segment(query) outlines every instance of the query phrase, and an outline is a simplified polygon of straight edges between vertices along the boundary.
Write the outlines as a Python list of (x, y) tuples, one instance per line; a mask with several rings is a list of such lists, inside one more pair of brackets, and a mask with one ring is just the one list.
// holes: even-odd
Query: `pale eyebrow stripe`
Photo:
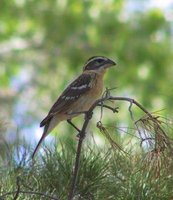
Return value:
[(89, 64), (91, 62), (96, 59), (106, 59), (103, 57), (98, 57), (94, 58), (88, 61), (85, 65), (85, 66)]

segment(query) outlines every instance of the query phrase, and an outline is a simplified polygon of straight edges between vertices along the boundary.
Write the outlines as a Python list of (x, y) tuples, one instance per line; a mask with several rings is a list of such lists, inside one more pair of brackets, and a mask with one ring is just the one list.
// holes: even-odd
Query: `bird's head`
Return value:
[(83, 70), (84, 71), (92, 71), (90, 70), (98, 71), (103, 72), (101, 71), (106, 71), (106, 69), (112, 66), (116, 65), (116, 63), (110, 59), (106, 57), (102, 56), (96, 56), (89, 58), (85, 64)]

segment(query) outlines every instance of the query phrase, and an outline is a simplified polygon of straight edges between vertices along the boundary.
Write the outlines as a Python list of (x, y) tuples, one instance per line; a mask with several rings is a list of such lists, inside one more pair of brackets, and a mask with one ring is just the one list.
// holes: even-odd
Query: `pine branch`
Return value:
[(162, 133), (165, 137), (167, 137), (166, 133), (164, 131), (161, 127), (159, 122), (155, 116), (154, 116), (148, 111), (139, 103), (135, 100), (131, 98), (123, 97), (115, 97), (109, 95), (109, 94), (104, 97), (96, 101), (90, 108), (86, 113), (85, 121), (84, 122), (81, 130), (79, 133), (79, 138), (76, 155), (74, 167), (74, 171), (72, 173), (71, 186), (69, 190), (68, 200), (73, 200), (73, 199), (75, 195), (76, 183), (77, 181), (79, 168), (80, 164), (80, 160), (81, 152), (83, 141), (85, 137), (86, 133), (86, 129), (90, 120), (91, 120), (94, 109), (98, 106), (104, 107), (114, 112), (114, 113), (117, 112), (117, 109), (103, 104), (106, 100), (119, 101), (125, 101), (130, 103), (129, 107), (128, 111), (129, 110), (132, 120), (134, 121), (133, 113), (132, 110), (131, 111), (133, 105), (135, 105), (147, 115), (150, 120), (152, 120), (157, 127)]

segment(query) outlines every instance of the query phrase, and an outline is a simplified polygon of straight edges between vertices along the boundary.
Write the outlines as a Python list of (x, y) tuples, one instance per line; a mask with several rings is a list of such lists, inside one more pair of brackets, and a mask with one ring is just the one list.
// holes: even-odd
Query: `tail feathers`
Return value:
[(49, 123), (50, 123), (51, 119), (52, 119), (52, 115), (50, 114), (49, 114), (41, 121), (40, 126), (41, 127), (42, 127)]
[(47, 131), (44, 131), (44, 132), (36, 147), (34, 150), (33, 154), (32, 155), (32, 159), (34, 159), (34, 157), (37, 152), (38, 151), (41, 144), (47, 135)]
[(32, 159), (34, 159), (34, 157), (37, 152), (38, 151), (41, 144), (45, 138), (55, 127), (56, 126), (57, 126), (60, 121), (60, 119), (59, 121), (56, 115), (55, 117), (53, 117), (51, 121), (45, 125), (43, 134), (36, 147), (34, 150), (33, 154), (32, 155)]

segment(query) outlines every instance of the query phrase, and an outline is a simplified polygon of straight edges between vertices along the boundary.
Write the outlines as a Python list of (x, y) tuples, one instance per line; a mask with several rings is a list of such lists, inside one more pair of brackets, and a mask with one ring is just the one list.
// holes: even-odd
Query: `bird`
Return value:
[(32, 157), (33, 159), (41, 144), (45, 138), (60, 122), (65, 121), (71, 122), (71, 119), (77, 116), (83, 112), (87, 112), (96, 100), (101, 96), (103, 89), (104, 85), (103, 80), (104, 75), (108, 68), (109, 68), (117, 64), (114, 61), (104, 56), (92, 56), (85, 62), (82, 73), (73, 81), (68, 85), (53, 105), (45, 118), (40, 122), (40, 127), (44, 127), (43, 133), (36, 147), (33, 152)]

